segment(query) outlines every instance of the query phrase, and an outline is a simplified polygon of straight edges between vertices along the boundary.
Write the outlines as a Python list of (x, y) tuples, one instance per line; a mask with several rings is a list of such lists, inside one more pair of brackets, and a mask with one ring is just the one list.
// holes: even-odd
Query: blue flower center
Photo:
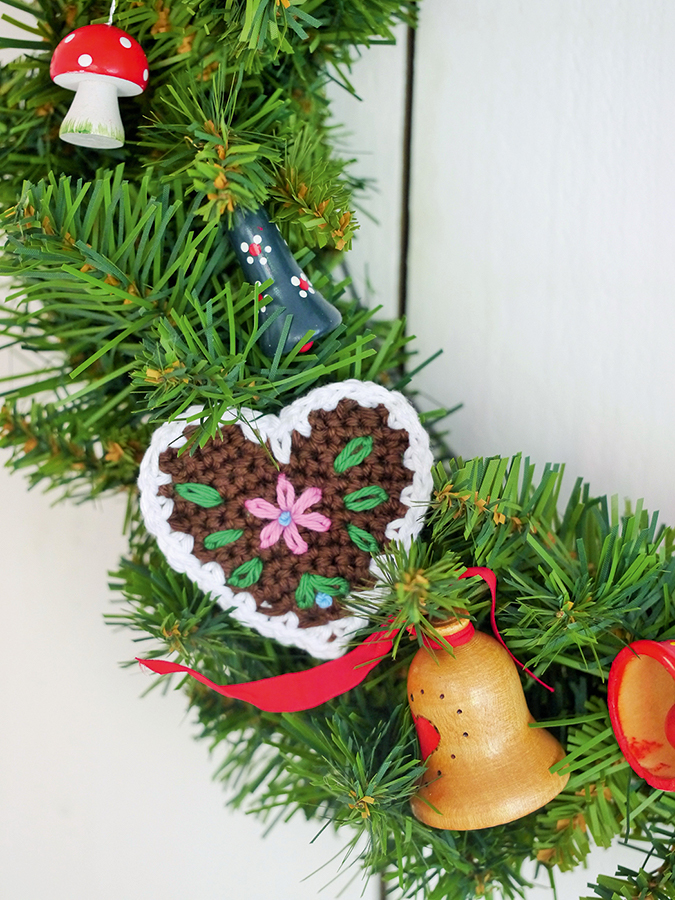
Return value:
[(333, 603), (333, 598), (328, 594), (324, 592), (317, 592), (315, 599), (316, 605), (322, 608), (326, 608), (330, 607)]
[(279, 524), (285, 527), (291, 524), (292, 519), (290, 511), (284, 511), (279, 515), (278, 520)]

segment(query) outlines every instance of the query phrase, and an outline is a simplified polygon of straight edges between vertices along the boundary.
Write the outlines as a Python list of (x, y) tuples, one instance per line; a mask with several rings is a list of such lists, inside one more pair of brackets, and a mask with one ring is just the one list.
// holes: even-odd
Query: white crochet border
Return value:
[[(294, 645), (321, 659), (333, 659), (343, 654), (353, 633), (367, 623), (363, 617), (347, 617), (319, 626), (300, 628), (298, 616), (292, 611), (276, 618), (257, 611), (255, 598), (246, 591), (236, 592), (227, 587), (223, 569), (214, 561), (202, 564), (192, 552), (194, 540), (191, 535), (172, 530), (168, 522), (173, 510), (173, 501), (159, 494), (160, 486), (172, 482), (171, 476), (159, 469), (159, 455), (170, 447), (177, 449), (185, 444), (184, 430), (187, 419), (200, 412), (201, 408), (190, 408), (180, 419), (157, 428), (141, 464), (138, 482), (141, 494), (140, 505), (147, 529), (156, 537), (160, 548), (173, 569), (186, 574), (203, 590), (212, 594), (223, 609), (232, 609), (231, 614), (242, 623), (285, 645)], [(342, 399), (353, 399), (367, 409), (383, 404), (389, 411), (388, 426), (394, 429), (405, 429), (409, 436), (409, 445), (403, 456), (403, 464), (414, 473), (412, 483), (402, 490), (399, 501), (409, 509), (404, 517), (390, 522), (385, 531), (386, 540), (397, 541), (407, 548), (422, 528), (432, 488), (431, 469), (433, 462), (428, 436), (411, 404), (400, 393), (390, 391), (374, 383), (353, 379), (315, 389), (283, 409), (279, 416), (259, 414), (247, 408), (227, 412), (220, 421), (231, 424), (235, 418), (245, 437), (253, 442), (268, 441), (272, 453), (279, 463), (286, 464), (290, 461), (292, 432), (296, 431), (307, 438), (310, 434), (309, 414), (315, 410), (334, 410)], [(377, 562), (373, 559), (370, 569), (377, 578)]]

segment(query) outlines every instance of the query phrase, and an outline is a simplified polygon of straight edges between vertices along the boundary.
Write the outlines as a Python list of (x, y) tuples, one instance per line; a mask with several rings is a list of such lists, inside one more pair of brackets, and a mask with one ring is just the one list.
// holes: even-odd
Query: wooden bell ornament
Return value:
[(474, 630), (468, 619), (453, 619), (436, 628), (453, 646), (454, 656), (438, 645), (420, 649), (413, 659), (408, 676), (408, 698), (427, 768), (418, 792), (411, 800), (413, 814), (422, 822), (436, 828), (458, 830), (480, 829), (510, 822), (539, 808), (554, 798), (566, 786), (569, 775), (550, 774), (548, 769), (564, 757), (564, 750), (557, 740), (545, 729), (528, 727), (534, 720), (527, 707), (518, 672), (507, 650), (491, 636)]
[(611, 667), (608, 685), (608, 705), (612, 726), (621, 750), (632, 769), (652, 787), (666, 791), (675, 791), (675, 641), (638, 640), (619, 652)]

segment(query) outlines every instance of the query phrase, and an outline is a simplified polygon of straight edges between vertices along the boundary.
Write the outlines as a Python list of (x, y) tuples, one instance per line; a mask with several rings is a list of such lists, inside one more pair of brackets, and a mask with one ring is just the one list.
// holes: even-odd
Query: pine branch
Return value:
[[(245, 284), (220, 223), (200, 223), (200, 195), (187, 207), (178, 196), (180, 185), (160, 187), (152, 170), (136, 185), (124, 179), (124, 168), (120, 166), (89, 183), (64, 176), (25, 186), (21, 200), (7, 219), (3, 274), (26, 281), (11, 297), (0, 323), (2, 334), (25, 348), (55, 356), (49, 376), (8, 388), (4, 445), (14, 446), (13, 466), (36, 465), (33, 481), (46, 477), (65, 486), (75, 479), (91, 479), (93, 493), (133, 481), (131, 470), (139, 455), (131, 434), (149, 411), (153, 421), (171, 419), (193, 406), (203, 407), (195, 442), (213, 436), (227, 410), (250, 405), (263, 412), (278, 409), (316, 384), (352, 377), (380, 380), (390, 378), (405, 360), (407, 342), (402, 321), (387, 326), (372, 321), (372, 314), (357, 304), (340, 304), (339, 297), (345, 286), (332, 284), (326, 274), (314, 269), (309, 250), (299, 258), (325, 296), (342, 307), (345, 323), (312, 353), (300, 355), (303, 339), (289, 352), (270, 360), (259, 348), (259, 337), (271, 323), (258, 324), (258, 288)], [(25, 401), (51, 390), (56, 400), (27, 408)], [(139, 436), (143, 448), (149, 429), (144, 423)], [(24, 461), (19, 448), (31, 454)]]
[[(581, 898), (579, 900), (597, 900), (598, 896), (604, 900), (673, 900), (675, 896), (675, 885), (673, 877), (673, 864), (674, 860), (673, 837), (670, 833), (667, 840), (659, 839), (655, 841), (648, 855), (647, 860), (661, 863), (658, 867), (649, 871), (642, 867), (638, 871), (619, 865), (614, 876), (599, 875), (595, 883), (587, 885), (594, 890), (594, 895)], [(646, 860), (645, 867), (649, 864)]]
[[(597, 676), (577, 674), (551, 662), (556, 693), (545, 709), (557, 708), (557, 719), (538, 723), (557, 730), (569, 753), (558, 766), (571, 774), (567, 788), (542, 810), (507, 825), (476, 832), (456, 833), (431, 830), (410, 817), (409, 799), (419, 773), (416, 743), (407, 710), (399, 710), (392, 726), (392, 705), (402, 698), (401, 681), (416, 644), (401, 642), (396, 659), (382, 664), (359, 688), (317, 709), (293, 716), (262, 714), (247, 705), (225, 700), (191, 683), (187, 689), (198, 709), (206, 738), (229, 747), (218, 777), (238, 784), (234, 804), (255, 810), (268, 821), (298, 815), (355, 829), (350, 849), (356, 847), (360, 834), (369, 837), (363, 862), (371, 872), (384, 873), (396, 895), (413, 897), (420, 890), (428, 898), (489, 896), (498, 889), (507, 897), (522, 896), (528, 884), (519, 872), (525, 860), (535, 858), (546, 868), (570, 869), (585, 859), (592, 839), (605, 847), (618, 835), (629, 833), (633, 841), (647, 837), (672, 817), (675, 801), (635, 779), (619, 751), (609, 723), (605, 702), (595, 695), (586, 706), (583, 698)], [(303, 654), (261, 642), (203, 599), (187, 579), (166, 571), (166, 565), (154, 552), (149, 570), (126, 566), (126, 595), (132, 606), (125, 621), (137, 630), (158, 640), (157, 653), (173, 652), (218, 682), (229, 669), (233, 680), (247, 680), (307, 667)], [(385, 579), (390, 588), (380, 615), (398, 610), (402, 622), (421, 621), (433, 608), (467, 608), (480, 622), (488, 605), (481, 582), (456, 580), (462, 558), (472, 555), (476, 535), (485, 537), (485, 519), (494, 524), (494, 507), (481, 509), (481, 485), (494, 484), (497, 471), (507, 484), (509, 465), (490, 466), (479, 460), (470, 463), (472, 492), (469, 498), (438, 492), (439, 518), (446, 518), (450, 500), (461, 515), (450, 514), (451, 531), (461, 518), (468, 534), (455, 557), (442, 549), (445, 543), (417, 544), (406, 554), (396, 551)], [(526, 470), (526, 488), (518, 484), (518, 513), (530, 533), (538, 527), (530, 513), (538, 510), (541, 520), (559, 521), (546, 498), (554, 495), (549, 471), (538, 485)], [(640, 532), (628, 518), (623, 528), (628, 556), (634, 552)], [(540, 568), (540, 554), (514, 530), (522, 552), (530, 555), (532, 573)], [(535, 713), (541, 702), (530, 688), (528, 703)], [(515, 568), (511, 550), (500, 544), (502, 552)], [(484, 505), (502, 503), (500, 491)], [(630, 579), (641, 574), (629, 564)], [(181, 609), (179, 596), (191, 596)]]
[(522, 474), (520, 456), (512, 459), (471, 460), (466, 466), (460, 461), (451, 461), (449, 472), (440, 464), (435, 471), (436, 497), (429, 520), (434, 549), (464, 554), (465, 565), (486, 564), (500, 576), (498, 621), (514, 653), (539, 672), (556, 662), (605, 678), (614, 655), (630, 640), (670, 633), (670, 606), (675, 584), (675, 570), (665, 531), (658, 533), (656, 516), (649, 517), (640, 505), (620, 521), (615, 503), (610, 514), (604, 498), (593, 499), (578, 481), (561, 519), (556, 512), (563, 470), (546, 466), (538, 484), (534, 484), (534, 469), (526, 459)]

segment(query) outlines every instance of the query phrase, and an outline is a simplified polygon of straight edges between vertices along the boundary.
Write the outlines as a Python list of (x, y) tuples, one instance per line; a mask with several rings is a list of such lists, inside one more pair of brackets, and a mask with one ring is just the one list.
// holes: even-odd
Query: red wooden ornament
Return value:
[(638, 640), (619, 652), (611, 667), (608, 686), (608, 706), (613, 729), (622, 752), (632, 769), (651, 786), (664, 791), (675, 791), (675, 641)]
[(58, 45), (51, 60), (50, 73), (52, 80), (60, 86), (77, 93), (60, 129), (60, 136), (65, 142), (97, 149), (112, 149), (121, 147), (124, 142), (124, 131), (118, 107), (118, 98), (138, 95), (146, 88), (149, 76), (148, 62), (141, 45), (130, 35), (113, 25), (98, 24), (81, 27), (67, 35)]

